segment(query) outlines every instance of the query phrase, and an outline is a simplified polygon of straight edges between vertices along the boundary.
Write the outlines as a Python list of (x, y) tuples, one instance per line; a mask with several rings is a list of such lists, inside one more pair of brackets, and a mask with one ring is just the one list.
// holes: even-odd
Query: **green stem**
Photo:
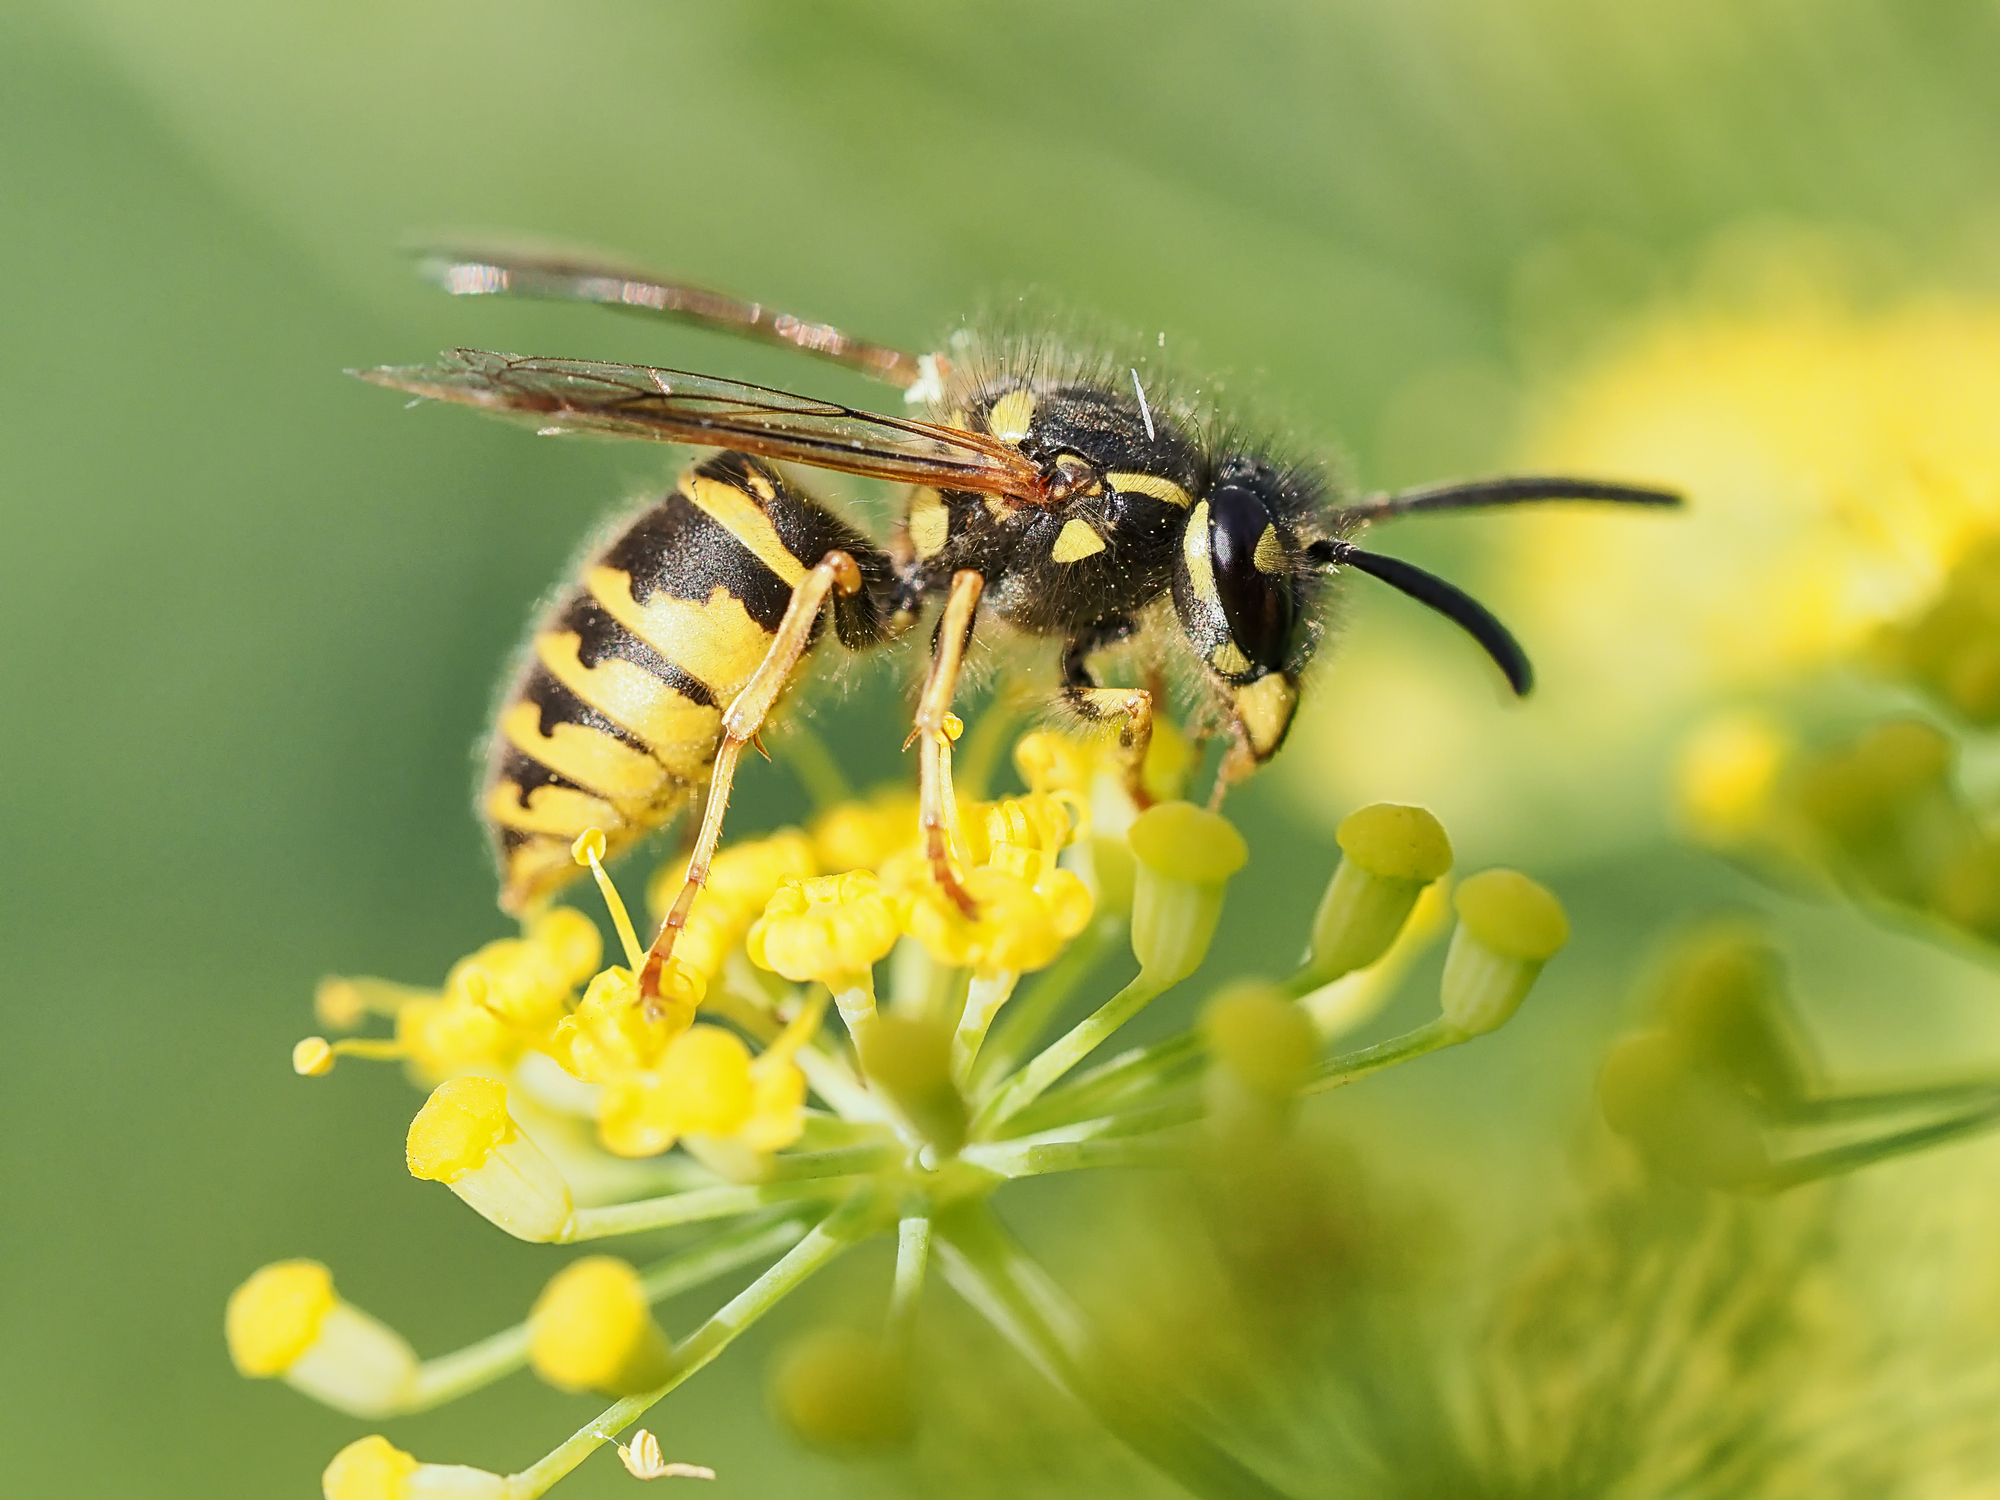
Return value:
[(856, 1194), (812, 1230), (749, 1287), (735, 1297), (676, 1348), (676, 1370), (666, 1384), (654, 1390), (620, 1400), (531, 1467), (507, 1478), (507, 1500), (535, 1500), (582, 1462), (590, 1453), (639, 1419), (651, 1407), (713, 1360), (738, 1336), (780, 1300), (864, 1233), (875, 1206), (866, 1192)]
[[(627, 1203), (575, 1210), (560, 1243), (572, 1243), (745, 1214), (764, 1208), (794, 1203), (802, 1199), (841, 1195), (852, 1185), (852, 1177), (821, 1177), (761, 1185), (724, 1185)], [(844, 1156), (845, 1152), (814, 1153), (823, 1157)]]
[[(963, 1161), (1010, 1179), (1052, 1173), (1100, 1168), (1168, 1165), (1181, 1158), (1175, 1144), (1159, 1140), (1156, 1133), (1139, 1136), (1118, 1136), (1078, 1140), (1020, 1140), (969, 1146), (961, 1152)], [(1189, 1119), (1199, 1112), (1197, 1107), (1190, 1110)]]
[(974, 974), (968, 986), (964, 1007), (958, 1019), (952, 1045), (953, 1077), (962, 1087), (968, 1084), (992, 1021), (1011, 996), (1019, 977), (1017, 973), (1003, 971), (993, 975)]
[(1198, 1072), (1206, 1046), (1198, 1030), (1190, 1030), (1123, 1054), (1086, 1073), (1006, 1120), (1006, 1129), (1014, 1134), (1046, 1129), (1086, 1119), (1110, 1106), (1123, 1104), (1161, 1087), (1177, 1086)]
[(908, 1359), (914, 1336), (915, 1319), (928, 1264), (932, 1228), (928, 1203), (912, 1203), (899, 1221), (897, 1253), (887, 1324), (888, 1343), (904, 1360)]
[(966, 1300), (998, 1329), (1050, 1382), (1085, 1405), (1115, 1437), (1191, 1493), (1217, 1500), (1287, 1500), (1287, 1496), (1195, 1428), (1179, 1404), (1131, 1369), (1094, 1371), (1084, 1319), (1045, 1272), (1017, 1245), (983, 1202), (963, 1205), (941, 1226), (947, 1275)]
[[(790, 1247), (806, 1232), (809, 1221), (792, 1217), (775, 1223), (762, 1221), (727, 1231), (653, 1265), (641, 1274), (641, 1290), (649, 1302), (656, 1303), (701, 1285), (739, 1267)], [(404, 1415), (430, 1410), (500, 1379), (526, 1364), (531, 1339), (525, 1321), (457, 1351), (423, 1362), (408, 1400), (397, 1409)]]
[(905, 1150), (898, 1144), (877, 1142), (841, 1147), (819, 1151), (776, 1155), (771, 1158), (768, 1182), (803, 1181), (822, 1178), (859, 1176), (901, 1160)]
[(1777, 1192), (1815, 1180), (1852, 1171), (1875, 1162), (1922, 1149), (2000, 1125), (2000, 1103), (1896, 1134), (1795, 1157), (1774, 1167), (1769, 1174), (1752, 1185), (1757, 1190)]
[(972, 1080), (977, 1086), (1015, 1070), (1046, 1027), (1083, 982), (1087, 980), (1108, 951), (1123, 941), (1127, 923), (1123, 917), (1115, 916), (1096, 919), (1051, 968), (1045, 970), (1025, 995), (1009, 1003), (1006, 1017), (978, 1059)]
[(1301, 1093), (1310, 1094), (1328, 1091), (1405, 1061), (1470, 1040), (1472, 1036), (1439, 1017), (1410, 1031), (1371, 1046), (1335, 1056), (1318, 1063)]
[(1773, 1107), (1787, 1124), (1822, 1124), (1921, 1109), (1943, 1109), (1958, 1105), (1984, 1103), (2000, 1099), (2000, 1082), (1990, 1080), (1803, 1099)]
[(1142, 970), (1130, 983), (1008, 1079), (980, 1113), (973, 1126), (974, 1137), (989, 1136), (1011, 1116), (1028, 1106), (1167, 987)]

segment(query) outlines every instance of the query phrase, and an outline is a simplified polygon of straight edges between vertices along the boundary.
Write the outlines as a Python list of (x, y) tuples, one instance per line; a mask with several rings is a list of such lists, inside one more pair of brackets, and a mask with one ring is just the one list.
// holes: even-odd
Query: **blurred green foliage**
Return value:
[[(1990, 290), (2000, 279), (2000, 21), (1989, 4), (1697, 0), (1666, 7), (1615, 0), (1256, 0), (1224, 6), (687, 5), (666, 0), (257, 6), (238, 1), (22, 0), (0, 11), (0, 431), (9, 518), (0, 592), (5, 641), (6, 1004), (0, 1010), (0, 1340), (10, 1378), (0, 1429), (9, 1493), (131, 1497), (305, 1495), (352, 1424), (229, 1372), (218, 1331), (225, 1294), (250, 1267), (285, 1254), (325, 1257), (350, 1295), (434, 1352), (488, 1331), (498, 1307), (526, 1306), (549, 1264), (401, 1174), (400, 1136), (414, 1099), (387, 1069), (307, 1086), (284, 1067), (315, 977), (334, 968), (427, 977), (501, 926), (469, 804), (469, 748), (527, 609), (605, 511), (672, 472), (673, 453), (543, 442), (444, 412), (407, 413), (339, 372), (460, 344), (659, 361), (865, 400), (853, 378), (707, 336), (561, 308), (452, 303), (414, 284), (394, 247), (422, 230), (492, 227), (590, 242), (915, 346), (982, 304), (1031, 286), (1198, 355), (1300, 442), (1348, 452), (1364, 483), (1401, 483), (1498, 464), (1533, 380), (1592, 348), (1727, 227), (1772, 219), (1831, 225), (1869, 249), (1883, 277)], [(1745, 887), (1713, 861), (1662, 845), (1653, 808), (1633, 808), (1631, 839), (1546, 875), (1569, 900), (1578, 940), (1506, 1035), (1322, 1108), (1362, 1152), (1476, 1219), (1527, 1196), (1586, 1107), (1591, 1068), (1662, 918)], [(1802, 905), (1781, 913), (1832, 1041), (1914, 1051), (1982, 1031), (1948, 1002), (1974, 986), (1961, 964)], [(667, 1451), (714, 1464), (738, 1493), (867, 1491), (881, 1478), (785, 1447), (763, 1412), (764, 1329), (659, 1414)], [(1303, 928), (1334, 853), (1270, 784), (1231, 804), (1253, 845), (1211, 972), (1270, 966), (1270, 944)], [(475, 1402), (397, 1428), (403, 1446), (502, 1469), (528, 1461), (589, 1410), (516, 1380)], [(1396, 602), (1358, 597), (1348, 651), (1464, 649)], [(1398, 546), (1474, 585), (1498, 521), (1410, 525)], [(1858, 1002), (1893, 982), (1941, 997), (1886, 1040), (1859, 1022)], [(1071, 1183), (1027, 1233), (1060, 1248), (1111, 1210)], [(864, 712), (824, 720), (847, 763), (887, 774), (897, 763)], [(805, 805), (788, 777), (756, 778), (737, 831), (780, 823)], [(1079, 1492), (1132, 1479), (1125, 1460), (1101, 1451), (1065, 1474)], [(823, 1296), (880, 1297), (883, 1265), (843, 1266)], [(624, 1477), (598, 1465), (564, 1493), (612, 1493)]]

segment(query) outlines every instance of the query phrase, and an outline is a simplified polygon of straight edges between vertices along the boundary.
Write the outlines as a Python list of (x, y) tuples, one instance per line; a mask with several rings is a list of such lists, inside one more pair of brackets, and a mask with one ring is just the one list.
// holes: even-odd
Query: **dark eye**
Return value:
[(1210, 543), (1215, 584), (1230, 633), (1239, 650), (1255, 664), (1275, 671), (1284, 667), (1295, 616), (1288, 552), (1261, 495), (1255, 489), (1225, 479), (1208, 494)]

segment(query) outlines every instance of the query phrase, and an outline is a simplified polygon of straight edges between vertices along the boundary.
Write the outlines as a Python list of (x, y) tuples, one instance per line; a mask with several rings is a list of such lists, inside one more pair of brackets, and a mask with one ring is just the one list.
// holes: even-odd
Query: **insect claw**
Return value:
[(772, 758), (762, 740), (761, 731), (752, 735), (750, 744), (768, 763)]

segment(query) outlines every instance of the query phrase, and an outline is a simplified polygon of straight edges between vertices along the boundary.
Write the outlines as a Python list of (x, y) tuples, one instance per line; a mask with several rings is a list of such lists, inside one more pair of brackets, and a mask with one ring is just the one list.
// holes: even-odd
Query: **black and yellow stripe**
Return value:
[(577, 584), (537, 626), (521, 669), (504, 700), (492, 738), (482, 807), (502, 866), (502, 905), (515, 912), (535, 905), (576, 874), (570, 844), (585, 828), (602, 828), (614, 853), (662, 825), (706, 782), (722, 738), (722, 713), (765, 657), (797, 582), (832, 549), (848, 550), (863, 570), (865, 589), (835, 605), (835, 629), (850, 648), (880, 640), (890, 564), (864, 536), (788, 485), (774, 469), (741, 454), (721, 453), (692, 468), (663, 500), (642, 515), (584, 568)]

